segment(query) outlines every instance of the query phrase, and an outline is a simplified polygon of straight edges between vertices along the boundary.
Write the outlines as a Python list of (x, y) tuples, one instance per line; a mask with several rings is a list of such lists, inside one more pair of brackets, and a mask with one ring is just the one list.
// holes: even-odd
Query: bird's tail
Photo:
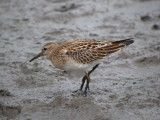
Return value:
[(123, 45), (127, 46), (133, 43), (134, 42), (133, 38), (129, 38), (129, 39), (120, 40), (114, 41), (112, 41), (112, 45)]
[(133, 43), (134, 42), (133, 38), (129, 38), (129, 39), (120, 40), (114, 41), (110, 41), (106, 42), (106, 46), (104, 46), (100, 48), (98, 48), (98, 49), (100, 53), (105, 53), (102, 55), (106, 55), (105, 56), (109, 54), (113, 53), (125, 47), (126, 46), (127, 46)]

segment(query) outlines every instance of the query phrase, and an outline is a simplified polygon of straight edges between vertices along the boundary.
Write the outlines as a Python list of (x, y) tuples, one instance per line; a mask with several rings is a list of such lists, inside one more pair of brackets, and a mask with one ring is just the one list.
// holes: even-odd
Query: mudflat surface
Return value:
[[(160, 0), (72, 0), (0, 0), (0, 119), (3, 120), (13, 119), (20, 120), (104, 120), (160, 120)], [(105, 41), (114, 40), (118, 40), (132, 37), (136, 41), (131, 45), (120, 51), (111, 55), (103, 60), (100, 66), (91, 76), (92, 80), (90, 86), (90, 90), (87, 97), (77, 94), (71, 92), (78, 89), (81, 83), (81, 77), (70, 77), (64, 72), (53, 67), (50, 61), (44, 57), (36, 60), (31, 63), (28, 62), (33, 56), (40, 52), (43, 45), (48, 42), (61, 42), (81, 38), (95, 39)]]

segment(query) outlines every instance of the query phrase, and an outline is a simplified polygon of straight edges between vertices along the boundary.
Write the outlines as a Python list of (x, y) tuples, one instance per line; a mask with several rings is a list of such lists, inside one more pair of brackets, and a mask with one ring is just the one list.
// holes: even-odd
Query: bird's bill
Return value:
[(42, 57), (42, 52), (40, 53), (31, 59), (29, 62), (31, 62), (36, 59), (40, 57), (41, 55)]

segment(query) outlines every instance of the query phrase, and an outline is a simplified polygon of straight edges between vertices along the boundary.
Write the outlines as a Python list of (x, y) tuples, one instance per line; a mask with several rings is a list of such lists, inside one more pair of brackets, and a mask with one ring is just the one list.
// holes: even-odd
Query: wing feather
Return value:
[[(64, 42), (61, 49), (64, 48), (68, 51), (65, 54), (69, 57), (78, 62), (81, 63), (85, 64), (88, 63), (101, 59), (106, 56), (117, 51), (126, 46), (126, 43), (125, 45), (124, 40), (118, 41), (111, 41), (105, 42), (101, 41), (89, 40), (84, 39), (80, 39), (75, 41), (70, 41), (65, 43)], [(126, 40), (125, 42), (127, 43)], [(124, 42), (121, 42), (122, 41)]]

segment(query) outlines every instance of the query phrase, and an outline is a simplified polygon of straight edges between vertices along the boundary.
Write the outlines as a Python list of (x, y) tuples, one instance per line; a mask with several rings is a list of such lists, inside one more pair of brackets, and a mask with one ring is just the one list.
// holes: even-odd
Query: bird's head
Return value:
[(51, 53), (57, 48), (58, 44), (56, 43), (48, 43), (44, 45), (41, 52), (31, 59), (29, 62), (31, 62), (36, 59), (42, 56), (50, 56)]

